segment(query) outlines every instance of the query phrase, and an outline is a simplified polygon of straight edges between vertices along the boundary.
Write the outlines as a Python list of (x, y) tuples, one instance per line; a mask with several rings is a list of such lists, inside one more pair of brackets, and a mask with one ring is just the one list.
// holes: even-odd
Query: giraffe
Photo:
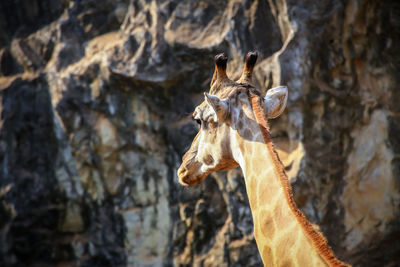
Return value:
[(226, 73), (227, 57), (224, 53), (215, 56), (215, 70), (211, 81), (209, 93), (204, 93), (205, 99), (195, 110), (192, 115), (193, 119), (200, 125), (200, 129), (188, 150), (183, 157), (182, 163), (178, 170), (179, 182), (186, 187), (201, 183), (211, 172), (230, 169), (240, 166), (244, 174), (246, 189), (253, 218), (255, 239), (263, 262), (265, 266), (349, 266), (336, 258), (323, 235), (315, 229), (296, 206), (293, 199), (291, 186), (285, 173), (284, 168), (274, 148), (269, 132), (268, 119), (276, 118), (282, 113), (286, 106), (288, 92), (285, 85), (268, 90), (265, 97), (252, 85), (252, 74), (258, 56), (257, 52), (249, 52), (246, 56), (245, 65), (240, 79), (235, 82), (229, 79)]

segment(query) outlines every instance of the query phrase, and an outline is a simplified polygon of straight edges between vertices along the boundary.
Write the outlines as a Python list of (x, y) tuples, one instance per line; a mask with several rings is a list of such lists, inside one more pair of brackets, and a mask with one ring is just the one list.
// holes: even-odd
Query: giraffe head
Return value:
[(286, 105), (287, 97), (287, 88), (283, 86), (269, 89), (265, 97), (261, 97), (261, 93), (252, 84), (252, 77), (253, 69), (257, 59), (257, 53), (253, 52), (249, 52), (246, 57), (245, 67), (239, 80), (235, 82), (229, 79), (226, 73), (227, 57), (225, 54), (220, 54), (215, 57), (215, 69), (213, 77), (211, 81), (209, 93), (204, 93), (205, 99), (200, 105), (196, 107), (192, 115), (193, 119), (200, 125), (200, 129), (193, 141), (190, 148), (183, 157), (182, 163), (178, 171), (179, 182), (184, 185), (195, 185), (201, 182), (211, 173), (215, 171), (231, 169), (237, 167), (239, 162), (234, 152), (234, 147), (238, 145), (236, 140), (232, 140), (237, 134), (243, 138), (252, 139), (253, 137), (252, 131), (255, 130), (256, 126), (249, 99), (249, 95), (257, 95), (262, 103), (266, 118), (276, 118), (282, 113)]

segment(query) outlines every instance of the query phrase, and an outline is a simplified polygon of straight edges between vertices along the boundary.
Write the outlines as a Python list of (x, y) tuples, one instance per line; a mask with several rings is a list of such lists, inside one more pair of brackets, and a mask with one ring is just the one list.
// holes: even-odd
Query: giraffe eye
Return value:
[(193, 113), (192, 115), (192, 119), (200, 126), (201, 126), (202, 122), (198, 115), (199, 114)]
[(196, 116), (192, 116), (192, 118), (200, 127), (201, 125), (201, 120)]

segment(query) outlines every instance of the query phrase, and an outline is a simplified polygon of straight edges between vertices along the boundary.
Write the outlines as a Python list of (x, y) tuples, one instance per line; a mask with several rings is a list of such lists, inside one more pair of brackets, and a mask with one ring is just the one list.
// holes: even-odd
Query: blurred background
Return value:
[(310, 221), (318, 225), (339, 258), (357, 266), (400, 266), (400, 2), (373, 0), (268, 0), (252, 1), (240, 0), (168, 1), (144, 0), (1, 0), (0, 8), (0, 266), (262, 266), (252, 233), (252, 219), (240, 169), (213, 174), (197, 187), (185, 188), (178, 184), (176, 171), (197, 130), (189, 115), (203, 99), (203, 92), (208, 90), (214, 67), (213, 56), (224, 51), (229, 55), (228, 75), (233, 79), (240, 77), (245, 54), (252, 49), (260, 52), (255, 72), (255, 84), (264, 90), (279, 85), (288, 85), (289, 91), (288, 107), (281, 117), (271, 121), (272, 136), (292, 184), (296, 203)]

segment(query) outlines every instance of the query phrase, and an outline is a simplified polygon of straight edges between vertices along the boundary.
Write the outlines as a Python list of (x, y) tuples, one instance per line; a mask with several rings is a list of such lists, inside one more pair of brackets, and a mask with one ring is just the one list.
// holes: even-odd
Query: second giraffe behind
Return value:
[(254, 233), (259, 252), (265, 266), (349, 266), (336, 258), (323, 235), (313, 228), (311, 224), (297, 207), (293, 200), (291, 186), (271, 140), (267, 119), (276, 118), (282, 113), (286, 106), (288, 92), (286, 87), (282, 86), (270, 89), (264, 98), (259, 90), (252, 85), (252, 72), (257, 59), (257, 53), (249, 52), (246, 57), (245, 67), (239, 80), (235, 82), (229, 79), (226, 74), (227, 58), (226, 54), (220, 54), (215, 57), (215, 71), (211, 82), (209, 94), (205, 93), (205, 101), (198, 106), (193, 113), (193, 117), (201, 126), (189, 149), (183, 157), (183, 161), (178, 171), (179, 182), (186, 186), (200, 184), (211, 172), (230, 169), (240, 166), (244, 174), (246, 187), (254, 222)]

